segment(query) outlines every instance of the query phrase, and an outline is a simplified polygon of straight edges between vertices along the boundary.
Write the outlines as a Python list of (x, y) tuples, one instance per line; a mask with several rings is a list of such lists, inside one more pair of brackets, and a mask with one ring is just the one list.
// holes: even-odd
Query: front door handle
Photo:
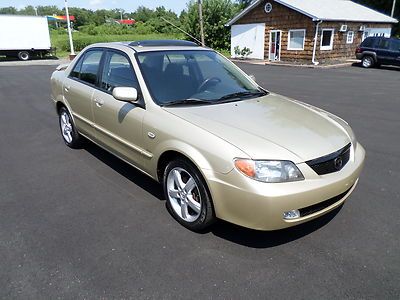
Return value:
[(64, 86), (64, 90), (65, 92), (69, 92), (70, 88), (70, 86)]
[(104, 105), (104, 100), (99, 99), (95, 98), (94, 101), (96, 104), (96, 106), (100, 107)]

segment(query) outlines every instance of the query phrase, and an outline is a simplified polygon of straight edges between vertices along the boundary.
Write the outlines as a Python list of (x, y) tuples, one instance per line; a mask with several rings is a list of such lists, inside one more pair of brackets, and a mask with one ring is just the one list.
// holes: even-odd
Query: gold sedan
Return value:
[(264, 90), (255, 81), (227, 59), (211, 49), (200, 47), (193, 43), (182, 41), (140, 41), (142, 42), (94, 44), (86, 48), (68, 65), (58, 67), (51, 77), (52, 95), (59, 117), (61, 135), (66, 145), (72, 148), (80, 147), (85, 138), (97, 144), (138, 169), (163, 185), (168, 207), (175, 219), (187, 228), (197, 231), (208, 227), (218, 218), (246, 227), (262, 230), (275, 230), (299, 224), (323, 215), (341, 205), (356, 187), (364, 163), (365, 151), (357, 141), (348, 123), (336, 116), (320, 109)]

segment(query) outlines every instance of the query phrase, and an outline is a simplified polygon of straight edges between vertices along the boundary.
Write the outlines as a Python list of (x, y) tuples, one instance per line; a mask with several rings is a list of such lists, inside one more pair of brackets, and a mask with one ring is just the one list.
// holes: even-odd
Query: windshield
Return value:
[(181, 51), (168, 51), (144, 52), (138, 54), (138, 60), (145, 80), (155, 102), (160, 105), (196, 103), (200, 104), (221, 103), (229, 101), (236, 101), (248, 98), (258, 97), (266, 93), (245, 76), (241, 72), (237, 67), (232, 64), (226, 59), (214, 51), (197, 50), (193, 51), (179, 50)]

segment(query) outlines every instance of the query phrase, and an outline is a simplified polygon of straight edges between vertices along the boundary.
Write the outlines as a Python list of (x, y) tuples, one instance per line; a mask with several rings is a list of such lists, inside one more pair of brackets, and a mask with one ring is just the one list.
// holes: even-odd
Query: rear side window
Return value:
[(94, 85), (97, 83), (98, 73), (99, 68), (101, 59), (103, 52), (102, 50), (91, 50), (93, 51), (88, 51), (85, 55), (83, 59), (81, 68), (80, 73), (80, 78), (81, 80)]
[(374, 39), (372, 38), (368, 38), (364, 40), (361, 45), (363, 47), (373, 47), (374, 41)]
[(108, 51), (106, 55), (102, 77), (101, 84), (101, 89), (111, 92), (116, 87), (133, 87), (139, 90), (139, 86), (137, 78), (133, 69), (127, 57), (119, 53), (111, 51)]
[(381, 49), (385, 49), (385, 50), (389, 49), (390, 44), (390, 40), (388, 39), (381, 39), (378, 43), (377, 47)]
[(70, 74), (70, 76), (74, 78), (78, 78), (78, 80), (80, 76), (80, 72), (82, 65), (83, 59), (82, 57), (74, 67)]
[(390, 46), (390, 50), (392, 51), (396, 51), (396, 52), (400, 51), (400, 40), (392, 39), (394, 40), (391, 40)]

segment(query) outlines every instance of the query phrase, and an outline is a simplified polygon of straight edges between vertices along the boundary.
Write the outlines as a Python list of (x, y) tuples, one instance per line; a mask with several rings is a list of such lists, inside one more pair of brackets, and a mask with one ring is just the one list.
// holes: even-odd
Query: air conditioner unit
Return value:
[(348, 27), (347, 25), (341, 25), (340, 30), (338, 31), (342, 32), (346, 32)]
[(367, 26), (362, 25), (361, 27), (360, 25), (359, 31), (365, 31), (366, 27)]

